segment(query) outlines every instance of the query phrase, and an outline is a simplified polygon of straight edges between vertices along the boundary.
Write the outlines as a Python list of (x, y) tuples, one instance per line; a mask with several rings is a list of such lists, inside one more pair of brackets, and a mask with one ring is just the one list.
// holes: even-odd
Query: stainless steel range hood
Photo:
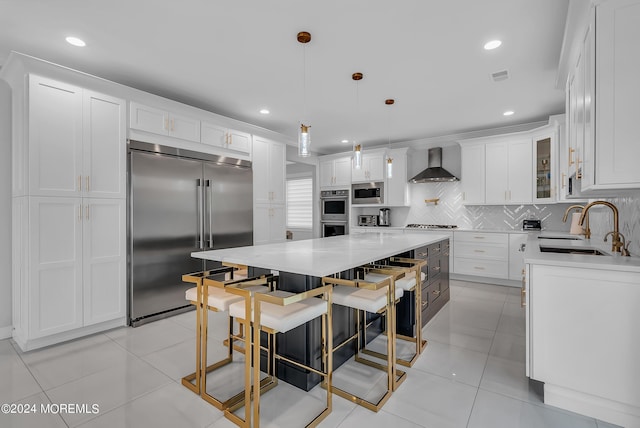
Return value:
[(458, 181), (458, 178), (443, 168), (442, 167), (442, 150), (441, 146), (436, 148), (432, 148), (428, 150), (428, 168), (424, 170), (408, 181), (414, 183), (441, 182)]

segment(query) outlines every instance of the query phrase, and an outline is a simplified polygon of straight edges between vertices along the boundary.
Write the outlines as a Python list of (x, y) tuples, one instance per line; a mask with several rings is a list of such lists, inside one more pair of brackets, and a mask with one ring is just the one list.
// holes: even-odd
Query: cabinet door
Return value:
[(367, 164), (366, 166), (364, 159), (365, 159), (363, 156), (362, 164), (361, 168), (355, 168), (355, 167), (352, 162), (351, 178), (353, 183), (361, 182), (365, 182), (368, 180), (367, 176), (368, 178)]
[(124, 199), (126, 194), (126, 108), (124, 100), (84, 90), (84, 134), (83, 143), (84, 147), (83, 168), (83, 194), (95, 197), (120, 198)]
[(325, 188), (332, 187), (334, 179), (334, 160), (319, 161), (319, 173), (320, 187)]
[(461, 149), (461, 168), (462, 172), (461, 183), (463, 191), (463, 203), (468, 204), (485, 204), (485, 145), (479, 145), (465, 146), (463, 145)]
[(532, 151), (531, 139), (527, 139), (519, 142), (510, 142), (508, 145), (508, 160), (507, 164), (508, 170), (508, 203), (513, 204), (530, 204), (532, 201), (533, 180)]
[(254, 205), (253, 226), (253, 241), (254, 245), (257, 245), (269, 243), (271, 234), (270, 231), (270, 220), (271, 206), (268, 204), (262, 204), (258, 205)]
[(118, 199), (83, 199), (84, 210), (83, 227), (83, 289), (84, 325), (89, 325), (126, 316), (126, 249), (125, 238), (126, 234), (125, 201)]
[(509, 279), (519, 281), (522, 279), (524, 264), (524, 254), (522, 245), (526, 243), (528, 235), (526, 234), (509, 233)]
[(270, 144), (269, 155), (269, 178), (270, 188), (272, 193), (271, 200), (272, 203), (283, 204), (285, 203), (285, 187), (286, 165), (286, 158), (285, 145), (283, 144), (273, 142)]
[(597, 104), (596, 113), (596, 181), (599, 185), (611, 187), (640, 187), (640, 169), (637, 164), (640, 157), (640, 145), (638, 141), (638, 118), (640, 114), (638, 99), (640, 92), (640, 50), (637, 42), (640, 38), (640, 0), (616, 0), (599, 4), (596, 9), (596, 90), (595, 99)]
[(365, 156), (366, 160), (364, 163), (368, 171), (367, 179), (371, 181), (383, 181), (385, 177), (385, 170), (384, 165), (385, 157), (383, 153), (377, 153), (371, 155)]
[(345, 157), (343, 158), (335, 159), (333, 163), (334, 163), (334, 178), (335, 176), (334, 185), (336, 186), (345, 188), (349, 188), (352, 180), (351, 175), (351, 157)]
[(285, 205), (272, 205), (271, 208), (270, 215), (269, 238), (269, 242), (285, 242), (286, 238), (286, 210)]
[(78, 196), (81, 189), (82, 167), (82, 88), (31, 75), (29, 81), (29, 187), (31, 195), (48, 196)]
[(81, 327), (83, 323), (82, 310), (82, 230), (83, 212), (80, 198), (63, 198), (31, 197), (30, 202), (30, 219), (31, 229), (30, 238), (29, 286), (28, 294), (30, 311), (29, 320), (29, 338), (37, 338), (62, 332)]
[(173, 114), (169, 114), (169, 135), (177, 138), (200, 143), (200, 121), (198, 120), (183, 116)]
[(169, 135), (168, 113), (166, 111), (143, 105), (131, 101), (130, 106), (130, 127), (136, 129), (162, 135)]
[(490, 143), (486, 145), (485, 176), (485, 199), (487, 204), (503, 204), (507, 203), (508, 195), (508, 163), (509, 159), (508, 154), (508, 143)]
[(227, 139), (227, 133), (226, 128), (207, 122), (201, 122), (201, 142), (215, 147), (226, 147)]
[(270, 143), (259, 138), (255, 138), (253, 142), (253, 161), (252, 165), (253, 173), (253, 181), (254, 201), (256, 204), (265, 203), (269, 203), (271, 199), (271, 193), (269, 175), (269, 165)]
[(251, 142), (251, 135), (246, 133), (230, 130), (228, 133), (228, 142), (227, 147), (228, 149), (248, 154), (250, 152)]

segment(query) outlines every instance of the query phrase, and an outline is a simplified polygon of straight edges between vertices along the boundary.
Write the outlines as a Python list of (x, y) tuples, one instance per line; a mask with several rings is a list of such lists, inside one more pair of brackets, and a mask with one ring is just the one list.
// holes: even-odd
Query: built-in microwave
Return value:
[(361, 183), (352, 185), (352, 204), (382, 204), (384, 201), (384, 182), (372, 182), (370, 183)]

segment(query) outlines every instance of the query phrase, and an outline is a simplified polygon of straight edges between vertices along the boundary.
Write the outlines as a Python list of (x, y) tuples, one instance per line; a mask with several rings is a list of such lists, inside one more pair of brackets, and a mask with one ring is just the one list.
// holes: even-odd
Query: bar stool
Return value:
[[(186, 300), (196, 307), (196, 351), (195, 355), (196, 361), (194, 372), (182, 378), (181, 383), (186, 387), (197, 394), (201, 394), (201, 373), (202, 343), (201, 339), (202, 335), (202, 305), (203, 299), (202, 295), (203, 291), (202, 288), (204, 278), (213, 275), (233, 275), (233, 268), (229, 267), (224, 267), (217, 269), (186, 274), (182, 276), (182, 281), (195, 284), (196, 286), (186, 290), (185, 295)], [(212, 366), (205, 369), (207, 370), (213, 370)]]
[[(422, 316), (421, 305), (422, 301), (421, 294), (422, 288), (421, 284), (425, 276), (420, 269), (427, 264), (425, 260), (393, 257), (380, 264), (373, 264), (364, 266), (365, 273), (364, 280), (373, 282), (381, 280), (386, 276), (392, 276), (395, 282), (396, 288), (400, 288), (405, 292), (415, 292), (414, 306), (415, 314), (415, 323), (413, 336), (407, 336), (396, 333), (396, 339), (399, 339), (411, 342), (415, 344), (415, 351), (413, 355), (410, 359), (401, 358), (396, 355), (396, 363), (407, 367), (411, 367), (419, 357), (427, 343), (422, 337)], [(385, 360), (388, 355), (364, 348), (362, 352)], [(365, 324), (365, 338), (367, 325)], [(420, 277), (420, 282), (415, 280)]]
[[(266, 293), (256, 293), (252, 297), (243, 290), (230, 288), (228, 291), (244, 295), (244, 302), (234, 302), (230, 307), (230, 315), (245, 323), (248, 318), (253, 328), (253, 376), (245, 376), (245, 397), (243, 401), (225, 410), (225, 416), (233, 422), (242, 427), (250, 427), (253, 413), (253, 427), (258, 428), (260, 424), (260, 395), (276, 385), (277, 379), (275, 372), (276, 360), (282, 360), (320, 375), (328, 386), (326, 407), (307, 426), (314, 427), (327, 417), (332, 408), (331, 391), (332, 355), (328, 350), (332, 347), (331, 286), (325, 286), (299, 293), (294, 293), (278, 290)], [(284, 333), (318, 317), (322, 317), (322, 368), (319, 370), (277, 354), (276, 349), (276, 333)], [(260, 344), (260, 332), (267, 332), (268, 353), (267, 372), (267, 388), (257, 381), (260, 377), (260, 355), (262, 348)], [(251, 357), (247, 354), (245, 361), (245, 374), (251, 370)], [(246, 408), (244, 420), (233, 412), (243, 406)], [(251, 406), (251, 395), (253, 395), (253, 406)]]
[[(229, 399), (222, 401), (207, 392), (207, 374), (232, 362), (235, 345), (235, 341), (243, 340), (245, 344), (244, 348), (240, 348), (245, 355), (245, 359), (251, 359), (251, 334), (242, 335), (242, 327), (238, 336), (233, 333), (233, 324), (234, 316), (231, 306), (235, 304), (243, 304), (245, 295), (251, 297), (256, 294), (268, 292), (274, 288), (275, 277), (271, 275), (265, 275), (255, 278), (220, 280), (219, 277), (211, 276), (205, 277), (203, 281), (202, 301), (208, 303), (204, 307), (201, 332), (202, 344), (201, 391), (200, 395), (203, 399), (223, 411), (243, 400), (244, 390), (240, 391)], [(227, 337), (224, 342), (228, 344), (228, 352), (226, 357), (211, 365), (207, 366), (208, 340), (208, 311), (221, 312), (229, 312), (229, 322), (227, 332)], [(237, 323), (244, 324), (244, 319), (237, 319)], [(241, 294), (238, 290), (242, 290)]]
[[(346, 391), (334, 385), (330, 387), (331, 391), (342, 397), (373, 411), (379, 411), (389, 398), (397, 386), (405, 380), (406, 373), (396, 369), (395, 358), (395, 301), (401, 298), (404, 292), (402, 288), (396, 288), (394, 283), (393, 276), (384, 276), (381, 280), (367, 281), (360, 279), (351, 280), (329, 277), (322, 277), (322, 285), (333, 284), (333, 303), (339, 305), (356, 309), (356, 333), (335, 347), (331, 349), (331, 353), (351, 341), (356, 340), (356, 348), (355, 361), (386, 372), (387, 378), (386, 390), (380, 399), (374, 403), (351, 392)], [(360, 311), (386, 315), (387, 347), (386, 366), (360, 357), (361, 332), (360, 323)]]

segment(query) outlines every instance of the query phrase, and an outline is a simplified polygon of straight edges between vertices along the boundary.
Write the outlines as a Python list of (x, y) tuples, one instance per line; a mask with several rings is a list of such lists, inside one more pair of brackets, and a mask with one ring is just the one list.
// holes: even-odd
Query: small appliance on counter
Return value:
[(378, 226), (378, 216), (376, 215), (359, 215), (358, 218), (358, 226), (368, 226), (366, 227)]
[(522, 229), (525, 231), (540, 231), (541, 229), (541, 220), (533, 219), (525, 219), (524, 221), (523, 219), (523, 224)]
[(391, 225), (390, 216), (390, 209), (388, 208), (381, 208), (379, 211), (378, 222), (378, 226), (388, 227)]

